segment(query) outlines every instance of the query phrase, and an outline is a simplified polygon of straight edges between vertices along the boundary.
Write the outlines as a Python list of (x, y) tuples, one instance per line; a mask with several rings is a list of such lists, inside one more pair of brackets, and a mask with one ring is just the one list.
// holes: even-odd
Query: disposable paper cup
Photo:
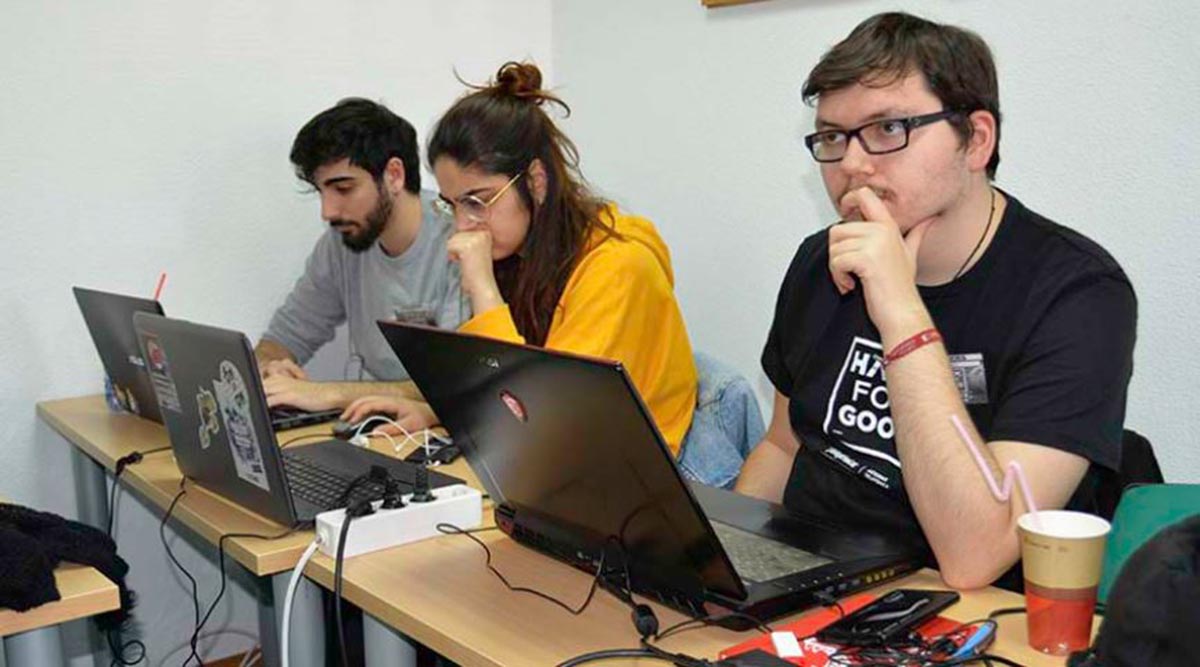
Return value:
[(1094, 515), (1071, 511), (1040, 511), (1037, 518), (1028, 513), (1018, 519), (1025, 587), (1029, 643), (1035, 649), (1052, 655), (1063, 655), (1086, 648), (1090, 642), (1092, 620), (1107, 534), (1111, 527), (1107, 521)]

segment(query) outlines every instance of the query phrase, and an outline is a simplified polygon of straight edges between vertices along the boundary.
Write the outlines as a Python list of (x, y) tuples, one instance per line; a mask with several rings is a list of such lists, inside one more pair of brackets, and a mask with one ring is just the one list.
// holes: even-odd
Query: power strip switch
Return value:
[[(482, 492), (462, 484), (433, 489), (433, 501), (412, 503), (410, 493), (403, 496), (405, 506), (395, 509), (380, 509), (382, 501), (374, 501), (375, 513), (354, 519), (348, 531), (344, 559), (438, 535), (437, 524), (445, 523), (464, 529), (478, 527), (482, 522)], [(318, 514), (315, 520), (315, 527), (321, 552), (330, 557), (336, 557), (338, 542), (345, 517), (345, 509), (340, 509)]]

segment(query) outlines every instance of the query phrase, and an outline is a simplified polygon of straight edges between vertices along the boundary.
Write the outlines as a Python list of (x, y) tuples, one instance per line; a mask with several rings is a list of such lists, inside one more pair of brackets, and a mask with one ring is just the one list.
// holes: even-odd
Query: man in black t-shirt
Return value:
[(806, 102), (816, 101), (816, 132), (806, 138), (841, 222), (804, 240), (784, 279), (762, 363), (776, 390), (774, 416), (764, 441), (747, 460), (736, 489), (854, 527), (906, 532), (929, 543), (947, 585), (967, 589), (993, 583), (1020, 558), (1015, 521), (1027, 508), (1017, 492), (1010, 502), (997, 502), (951, 419), (958, 416), (999, 481), (1012, 461), (1020, 463), (1039, 508), (1088, 508), (1092, 469), (1117, 467), (1135, 334), (1136, 302), (1130, 282), (1113, 259), (1094, 242), (1029, 210), (991, 184), (999, 161), (1000, 114), (994, 65), (987, 46), (976, 34), (897, 12), (870, 17), (822, 58), (803, 86)]

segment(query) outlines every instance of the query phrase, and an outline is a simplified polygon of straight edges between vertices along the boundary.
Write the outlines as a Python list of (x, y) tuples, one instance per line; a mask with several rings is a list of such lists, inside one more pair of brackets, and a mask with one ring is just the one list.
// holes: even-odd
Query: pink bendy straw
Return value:
[(158, 301), (160, 297), (161, 292), (164, 286), (167, 273), (166, 275), (166, 271), (160, 272), (156, 287), (154, 291), (153, 298), (154, 301)]
[(1002, 489), (995, 479), (992, 471), (985, 461), (978, 447), (974, 442), (957, 415), (951, 415), (950, 419), (975, 460), (995, 499), (999, 502), (1008, 502), (1011, 497), (1014, 477), (1019, 486), (1028, 510), (1033, 516), (1033, 521), (1036, 527), (1040, 529), (1041, 525), (1040, 517), (1026, 478), (1020, 465), (1017, 461), (1010, 461), (1007, 466)]

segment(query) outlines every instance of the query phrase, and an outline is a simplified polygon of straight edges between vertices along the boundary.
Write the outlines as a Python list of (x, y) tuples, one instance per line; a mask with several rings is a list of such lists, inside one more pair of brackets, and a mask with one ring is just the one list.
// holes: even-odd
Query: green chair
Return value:
[(1125, 488), (1112, 520), (1112, 528), (1107, 541), (1098, 596), (1099, 602), (1106, 602), (1110, 591), (1123, 565), (1134, 552), (1151, 537), (1167, 526), (1200, 513), (1200, 484), (1149, 484)]

